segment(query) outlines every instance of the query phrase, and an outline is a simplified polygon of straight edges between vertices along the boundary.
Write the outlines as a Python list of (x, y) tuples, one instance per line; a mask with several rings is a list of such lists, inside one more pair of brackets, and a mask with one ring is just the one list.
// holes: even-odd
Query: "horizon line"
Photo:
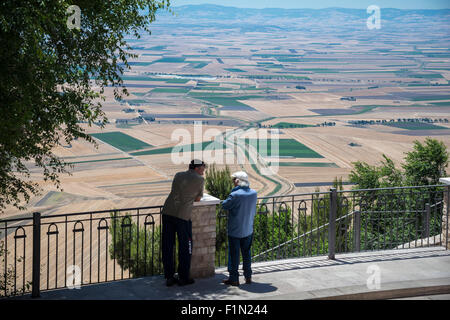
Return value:
[[(181, 5), (171, 6), (170, 7), (174, 8), (190, 6), (201, 6), (222, 7), (229, 8), (246, 9), (261, 10), (272, 9), (295, 10), (305, 10), (303, 9), (312, 10), (336, 9), (366, 10), (366, 8), (346, 7), (337, 7), (337, 6), (318, 8), (310, 8), (304, 7), (294, 8), (272, 7), (257, 8), (253, 7), (239, 7), (227, 5), (207, 3), (203, 3), (201, 4), (185, 4)], [(391, 9), (409, 11), (418, 10), (437, 11), (446, 10), (450, 10), (450, 6), (447, 8), (432, 9), (428, 8), (405, 8), (407, 9), (402, 8), (388, 7), (378, 6), (382, 9)]]

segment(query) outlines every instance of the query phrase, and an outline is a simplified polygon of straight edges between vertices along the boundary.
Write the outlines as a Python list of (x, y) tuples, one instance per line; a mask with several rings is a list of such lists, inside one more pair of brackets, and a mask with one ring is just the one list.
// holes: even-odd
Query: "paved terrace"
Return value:
[[(64, 289), (40, 292), (42, 300), (156, 300), (258, 300), (263, 299), (278, 300), (326, 299), (387, 299), (422, 296), (429, 299), (450, 299), (450, 251), (442, 247), (431, 247), (345, 254), (336, 254), (336, 260), (330, 260), (325, 256), (257, 263), (253, 264), (253, 285), (242, 284), (238, 287), (227, 287), (220, 282), (228, 277), (226, 268), (216, 269), (213, 277), (197, 279), (195, 284), (183, 287), (175, 286), (166, 288), (163, 276), (156, 276), (84, 286), (79, 289)], [(371, 289), (367, 284), (369, 279), (379, 269), (380, 284), (378, 289), (375, 282), (369, 282)], [(16, 299), (31, 299), (30, 294)]]

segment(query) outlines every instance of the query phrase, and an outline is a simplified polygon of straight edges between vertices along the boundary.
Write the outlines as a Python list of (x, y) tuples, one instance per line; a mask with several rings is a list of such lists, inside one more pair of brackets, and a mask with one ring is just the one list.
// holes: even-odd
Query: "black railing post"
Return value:
[(41, 240), (41, 214), (38, 212), (33, 212), (33, 247), (32, 270), (32, 298), (36, 298), (40, 297), (40, 260), (41, 256), (40, 252), (41, 246), (40, 248)]
[[(426, 203), (425, 208), (425, 213), (424, 230), (424, 237), (427, 238), (431, 237), (430, 236), (430, 223), (429, 225), (430, 219), (430, 204), (428, 203)], [(427, 239), (427, 244), (429, 240)]]
[(328, 242), (328, 258), (334, 260), (335, 258), (336, 236), (336, 227), (337, 205), (337, 192), (336, 188), (331, 188), (330, 191), (330, 206), (329, 219)]
[(356, 252), (359, 252), (360, 250), (360, 242), (361, 236), (360, 238), (361, 232), (361, 213), (360, 211), (356, 211), (354, 217), (354, 241), (354, 247)]
[[(445, 240), (445, 246), (446, 250), (449, 250), (449, 242), (450, 242), (448, 237), (449, 235), (449, 224), (450, 226), (449, 218), (449, 214), (450, 208), (449, 210), (450, 204), (450, 186), (448, 186), (446, 187), (444, 198), (446, 211), (442, 214), (446, 215), (445, 222), (446, 220), (446, 226), (445, 231), (446, 233), (444, 238)], [(444, 226), (443, 225), (442, 230), (444, 230)]]

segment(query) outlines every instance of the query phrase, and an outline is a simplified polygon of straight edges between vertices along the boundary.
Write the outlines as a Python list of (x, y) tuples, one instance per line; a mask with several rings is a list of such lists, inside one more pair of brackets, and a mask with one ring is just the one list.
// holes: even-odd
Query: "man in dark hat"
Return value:
[[(199, 201), (203, 197), (204, 181), (204, 172), (207, 165), (202, 161), (194, 158), (189, 165), (189, 170), (176, 173), (172, 185), (171, 191), (164, 204), (162, 211), (162, 255), (166, 285), (171, 286), (178, 282), (178, 285), (182, 286), (194, 283), (194, 279), (189, 277), (192, 252), (192, 226), (191, 217), (194, 201)], [(178, 252), (178, 279), (174, 277), (174, 254), (175, 234), (177, 234), (179, 247)]]

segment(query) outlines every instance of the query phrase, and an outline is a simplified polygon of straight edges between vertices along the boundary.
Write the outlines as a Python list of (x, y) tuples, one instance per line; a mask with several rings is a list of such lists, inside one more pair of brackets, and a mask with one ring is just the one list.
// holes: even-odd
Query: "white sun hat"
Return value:
[(238, 185), (242, 187), (248, 187), (249, 185), (248, 177), (247, 173), (243, 172), (244, 171), (240, 171), (232, 174), (231, 177), (236, 178), (238, 181)]

